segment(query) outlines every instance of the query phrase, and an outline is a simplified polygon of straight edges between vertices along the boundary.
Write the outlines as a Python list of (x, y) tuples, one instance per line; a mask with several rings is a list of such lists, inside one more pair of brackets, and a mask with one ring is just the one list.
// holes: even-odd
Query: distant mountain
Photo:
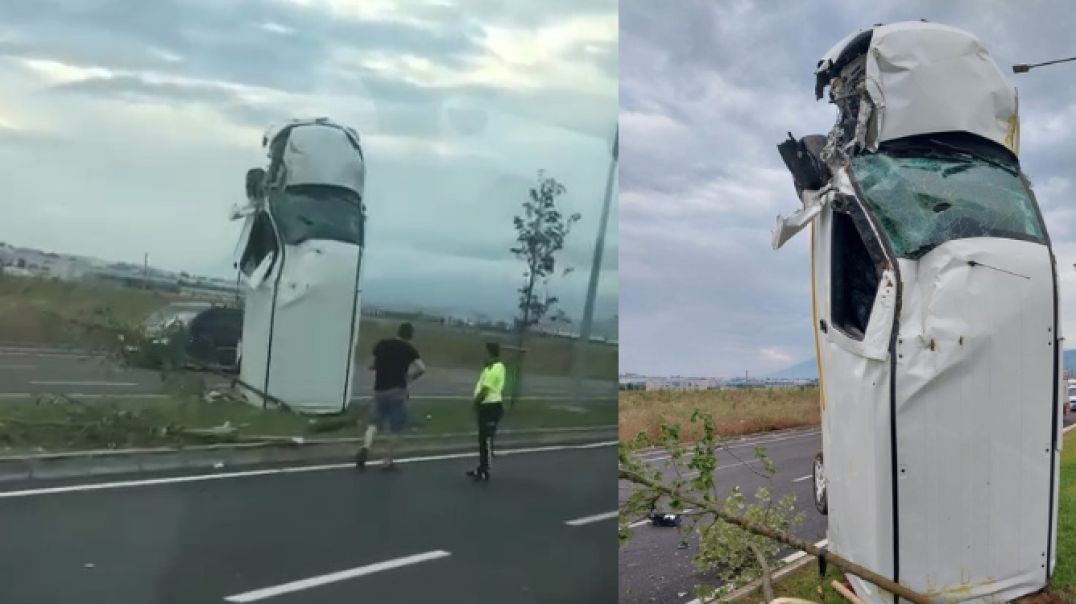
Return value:
[[(779, 378), (817, 378), (817, 365), (815, 359), (811, 358), (779, 371), (767, 375), (766, 377)], [(1076, 349), (1070, 349), (1063, 352), (1063, 363), (1065, 372), (1076, 373)]]
[(818, 379), (817, 365), (816, 360), (811, 358), (784, 369), (767, 375), (766, 377), (775, 378), (800, 379)]

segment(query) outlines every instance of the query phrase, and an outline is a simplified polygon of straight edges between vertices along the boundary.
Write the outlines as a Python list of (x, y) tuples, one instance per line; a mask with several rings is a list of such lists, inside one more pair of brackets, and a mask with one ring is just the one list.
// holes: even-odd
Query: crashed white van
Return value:
[[(816, 94), (820, 99), (827, 87), (839, 114), (830, 134), (791, 139), (778, 146), (804, 206), (791, 217), (777, 219), (774, 248), (810, 225), (813, 319), (820, 375), (823, 452), (816, 460), (816, 505), (828, 514), (829, 549), (940, 601), (1007, 601), (1045, 586), (1056, 562), (1056, 524), (1062, 390), (1056, 262), (1037, 202), (1019, 166), (1017, 95), (978, 40), (962, 30), (924, 22), (906, 22), (863, 29), (840, 42), (818, 63)], [(867, 602), (890, 602), (892, 596), (865, 582), (852, 579), (859, 596)]]
[(296, 411), (314, 413), (338, 413), (347, 408), (354, 382), (353, 355), (358, 338), (361, 307), (359, 286), (362, 269), (365, 219), (364, 197), (365, 161), (357, 132), (325, 118), (291, 121), (268, 130), (262, 141), (270, 161), (267, 169), (252, 169), (247, 176), (247, 204), (233, 209), (232, 219), (244, 221), (235, 257), (244, 296), (244, 314), (240, 356), (240, 376), (249, 402), (264, 406), (266, 401), (281, 402)]

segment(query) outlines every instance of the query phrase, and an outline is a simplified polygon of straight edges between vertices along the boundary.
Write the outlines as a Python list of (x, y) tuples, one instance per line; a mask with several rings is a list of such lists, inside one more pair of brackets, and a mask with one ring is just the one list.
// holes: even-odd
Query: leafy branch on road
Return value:
[[(820, 548), (792, 534), (791, 530), (803, 521), (803, 514), (794, 512), (794, 495), (787, 495), (775, 501), (770, 488), (760, 487), (751, 501), (735, 486), (723, 500), (718, 493), (712, 476), (717, 466), (717, 453), (723, 446), (716, 436), (711, 416), (697, 411), (691, 416), (691, 423), (701, 422), (703, 437), (687, 447), (679, 442), (680, 425), (662, 425), (659, 446), (668, 454), (672, 467), (672, 477), (640, 460), (634, 453), (654, 443), (642, 432), (633, 441), (620, 443), (618, 477), (637, 486), (620, 509), (619, 533), (622, 546), (631, 538), (630, 524), (641, 516), (650, 517), (664, 501), (669, 511), (675, 513), (690, 507), (689, 521), (681, 526), (683, 544), (692, 533), (699, 533), (699, 549), (694, 561), (698, 571), (719, 577), (727, 587), (696, 586), (696, 594), (704, 602), (711, 601), (730, 586), (739, 586), (761, 577), (764, 586), (771, 581), (770, 570), (782, 546), (789, 546), (817, 557), (823, 553)], [(861, 578), (917, 604), (929, 602), (928, 598), (832, 552), (826, 552), (826, 561), (848, 573)], [(771, 486), (775, 468), (762, 447), (755, 447), (755, 453)], [(685, 459), (689, 473), (681, 472)]]
[[(681, 444), (681, 426), (665, 424), (661, 428), (658, 445), (668, 455), (670, 466), (667, 472), (646, 465), (633, 454), (636, 450), (655, 444), (642, 432), (631, 443), (620, 443), (620, 478), (633, 482), (637, 486), (620, 510), (622, 545), (631, 537), (631, 520), (658, 513), (662, 503), (670, 513), (681, 513), (681, 547), (686, 546), (691, 535), (698, 533), (699, 549), (692, 562), (700, 573), (717, 578), (722, 584), (741, 585), (764, 576), (782, 547), (781, 543), (728, 521), (727, 517), (742, 518), (775, 531), (788, 531), (803, 521), (803, 514), (795, 512), (795, 495), (789, 494), (778, 499), (773, 498), (772, 482), (776, 469), (762, 447), (754, 447), (755, 460), (761, 465), (761, 471), (753, 468), (718, 439), (711, 416), (695, 410), (689, 420), (702, 426), (702, 437), (690, 445)], [(718, 451), (723, 450), (769, 483), (749, 498), (737, 485), (724, 496), (718, 491), (713, 475), (718, 466)], [(695, 587), (700, 599), (714, 592), (714, 587), (701, 585)]]

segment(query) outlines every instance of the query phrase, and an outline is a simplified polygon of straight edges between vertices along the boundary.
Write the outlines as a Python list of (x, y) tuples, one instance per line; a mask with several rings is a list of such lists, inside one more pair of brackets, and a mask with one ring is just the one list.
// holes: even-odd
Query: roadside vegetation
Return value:
[[(817, 547), (796, 537), (794, 531), (803, 518), (792, 495), (776, 500), (772, 480), (775, 470), (762, 447), (754, 447), (759, 476), (768, 482), (751, 495), (736, 487), (727, 493), (718, 492), (712, 477), (714, 469), (730, 460), (745, 462), (726, 448), (725, 438), (745, 433), (739, 426), (750, 425), (750, 432), (818, 422), (817, 388), (775, 390), (680, 392), (622, 392), (619, 401), (621, 417), (619, 479), (631, 485), (631, 495), (620, 504), (619, 536), (623, 544), (631, 539), (634, 524), (655, 514), (681, 514), (680, 532), (683, 544), (697, 534), (699, 550), (692, 560), (698, 575), (708, 577), (707, 584), (695, 586), (695, 596), (709, 602), (740, 586), (758, 581), (766, 602), (781, 596), (817, 602), (846, 601), (832, 586), (832, 581), (845, 582), (842, 568), (863, 577), (887, 590), (907, 589), (831, 553), (826, 578), (820, 578), (815, 560), (774, 582), (771, 577), (781, 568), (777, 558), (782, 544), (816, 555)], [(1057, 565), (1049, 588), (1020, 600), (1024, 604), (1076, 604), (1076, 528), (1076, 431), (1070, 431), (1062, 445), (1057, 538)], [(670, 459), (665, 466), (651, 465), (634, 453), (653, 447), (660, 449)], [(926, 602), (930, 597), (908, 591), (901, 599)], [(755, 592), (744, 601), (756, 601), (761, 593)]]
[[(1066, 435), (1062, 448), (1058, 517), (1057, 563), (1050, 585), (1045, 591), (1019, 599), (1020, 604), (1076, 604), (1076, 558), (1076, 429)], [(774, 584), (774, 594), (778, 597), (789, 597), (826, 602), (840, 602), (845, 600), (830, 586), (833, 580), (844, 582), (844, 578), (838, 569), (832, 566), (828, 567), (825, 579), (820, 581), (817, 564), (811, 563), (778, 581)]]
[[(47, 394), (29, 398), (3, 400), (0, 406), (0, 456), (77, 450), (196, 445), (214, 443), (274, 440), (266, 437), (300, 437), (305, 438), (360, 437), (365, 429), (367, 404), (361, 404), (350, 413), (334, 416), (310, 417), (276, 409), (265, 410), (228, 397), (213, 397), (210, 402), (198, 396), (177, 394), (163, 398), (99, 399), (77, 399)], [(553, 401), (528, 401), (506, 413), (501, 429), (510, 430), (589, 426), (612, 426), (616, 421), (616, 405), (612, 400), (579, 407)], [(412, 436), (474, 432), (474, 412), (470, 400), (423, 400), (419, 397), (409, 405)]]
[(696, 410), (712, 417), (714, 428), (718, 436), (729, 437), (803, 426), (820, 424), (819, 392), (817, 387), (787, 388), (734, 389), (697, 391), (623, 391), (619, 393), (620, 411), (619, 434), (621, 440), (630, 440), (641, 432), (653, 439), (659, 439), (662, 425), (680, 424), (679, 437), (686, 443), (701, 437), (701, 424), (689, 421)]
[[(176, 295), (102, 282), (66, 282), (57, 280), (20, 277), (0, 274), (0, 343), (110, 349), (115, 347), (117, 334), (132, 335), (152, 312), (180, 299)], [(489, 340), (512, 341), (515, 336), (509, 333), (487, 332), (472, 328), (448, 326), (428, 321), (415, 321), (416, 331), (414, 342), (430, 367), (479, 369), (485, 360), (484, 343)], [(534, 375), (571, 376), (575, 341), (565, 338), (532, 334), (527, 337), (526, 372)], [(588, 377), (613, 381), (617, 376), (618, 347), (613, 345), (591, 342), (586, 345)], [(394, 335), (400, 320), (364, 316), (360, 326), (359, 359), (367, 359), (375, 341)]]

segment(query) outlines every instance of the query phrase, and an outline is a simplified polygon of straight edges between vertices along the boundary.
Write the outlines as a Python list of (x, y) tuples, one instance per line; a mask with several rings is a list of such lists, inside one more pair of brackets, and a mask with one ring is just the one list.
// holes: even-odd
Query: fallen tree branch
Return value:
[[(712, 513), (718, 518), (756, 534), (764, 536), (802, 551), (816, 557), (822, 556), (822, 549), (804, 540), (794, 536), (751, 521), (723, 510), (714, 504), (690, 496), (648, 478), (636, 472), (620, 467), (618, 473), (620, 478), (657, 490), (676, 499)], [(930, 604), (930, 600), (926, 595), (919, 593), (840, 556), (828, 550), (825, 554), (827, 562), (833, 564), (847, 573), (868, 581), (887, 591), (916, 604)]]
[(771, 583), (771, 571), (764, 555), (760, 548), (755, 543), (749, 543), (748, 545), (756, 557), (761, 569), (762, 577), (762, 586), (764, 601), (768, 603), (774, 599), (774, 595)]

